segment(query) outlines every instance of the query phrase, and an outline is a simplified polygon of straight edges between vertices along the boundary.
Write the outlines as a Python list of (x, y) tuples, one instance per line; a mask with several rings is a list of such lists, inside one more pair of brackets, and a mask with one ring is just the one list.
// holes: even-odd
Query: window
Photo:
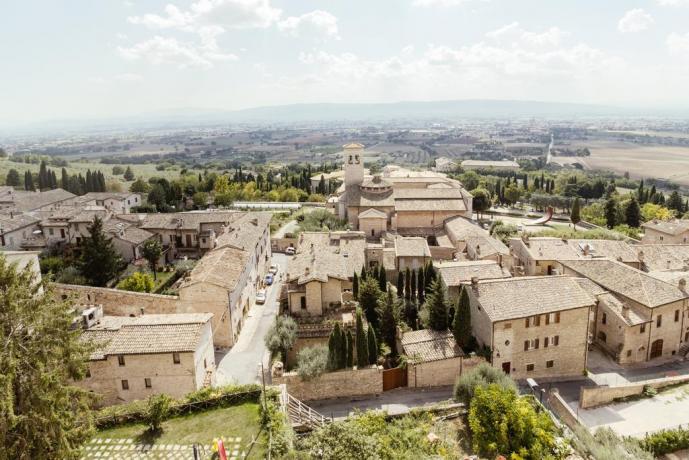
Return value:
[(555, 313), (550, 313), (546, 315), (546, 325), (553, 323), (559, 323), (560, 321), (560, 312), (553, 312)]
[(544, 348), (546, 348), (549, 346), (558, 346), (559, 344), (559, 337), (560, 336), (556, 335), (554, 336), (546, 337), (544, 340)]
[(553, 360), (549, 360), (547, 361), (546, 362), (546, 368), (550, 368), (554, 367), (554, 362)]
[(53, 228), (49, 228), (48, 231), (49, 231), (49, 235), (52, 236), (54, 235), (54, 230)]
[(145, 388), (152, 388), (152, 383), (150, 378), (145, 378)]
[(503, 327), (505, 329), (511, 329), (512, 325), (511, 323), (505, 323)]
[(627, 357), (631, 357), (632, 354), (632, 350), (627, 350), (626, 355)]
[(121, 380), (121, 385), (123, 390), (129, 390), (129, 387), (128, 380)]
[(605, 333), (601, 331), (599, 331), (598, 336), (598, 338), (600, 341), (605, 343), (607, 339), (607, 337)]
[(125, 359), (124, 355), (118, 355), (118, 362), (119, 366), (125, 366)]
[(532, 349), (538, 349), (539, 347), (539, 340), (537, 337), (536, 339), (532, 339), (524, 341), (524, 351), (528, 351)]
[(674, 319), (675, 322), (678, 322), (680, 317), (680, 312), (679, 310), (675, 310)]
[(541, 316), (537, 315), (535, 316), (529, 317), (525, 319), (525, 328), (539, 326), (540, 324), (540, 317)]
[(603, 324), (607, 324), (607, 314), (605, 313), (602, 314), (601, 323)]
[(208, 368), (207, 367), (207, 361), (204, 357), (204, 369)]
[(646, 324), (641, 324), (640, 327), (640, 333), (644, 333), (646, 329)]
[(656, 325), (657, 327), (661, 327), (662, 323), (662, 315), (658, 315), (656, 319)]
[(180, 354), (177, 352), (173, 352), (173, 363), (176, 364), (180, 364)]
[(535, 368), (535, 365), (533, 364), (527, 364), (526, 367), (527, 372), (533, 372)]

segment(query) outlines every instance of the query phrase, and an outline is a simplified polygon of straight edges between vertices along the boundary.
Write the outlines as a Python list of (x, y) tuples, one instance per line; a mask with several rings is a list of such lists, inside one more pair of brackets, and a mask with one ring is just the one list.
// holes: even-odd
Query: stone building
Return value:
[(476, 170), (478, 169), (506, 171), (518, 171), (520, 168), (519, 164), (514, 161), (506, 160), (497, 161), (485, 160), (465, 160), (461, 162), (461, 167), (466, 170)]
[(640, 264), (638, 253), (633, 247), (624, 241), (612, 240), (566, 239), (550, 237), (525, 237), (510, 239), (510, 248), (514, 261), (515, 272), (526, 276), (561, 274), (558, 270), (558, 261), (571, 260), (588, 260), (605, 258), (619, 261), (635, 268), (639, 268)]
[(472, 196), (456, 181), (436, 172), (409, 172), (392, 169), (386, 169), (382, 175), (366, 176), (364, 168), (364, 147), (360, 144), (349, 144), (344, 146), (344, 183), (337, 193), (337, 198), (334, 206), (339, 217), (348, 221), (354, 229), (365, 231), (368, 237), (377, 237), (386, 231), (393, 231), (410, 236), (417, 236), (418, 229), (426, 229), (440, 228), (445, 220), (460, 215), (471, 218), (472, 212)]
[(211, 313), (196, 314), (146, 315), (136, 317), (115, 317), (111, 316), (95, 317), (83, 333), (83, 339), (94, 342), (97, 346), (90, 359), (86, 377), (75, 384), (102, 396), (101, 405), (110, 405), (145, 399), (152, 395), (164, 393), (176, 398), (211, 384), (215, 368), (213, 338), (211, 326)]
[(34, 232), (40, 231), (39, 224), (40, 220), (29, 215), (14, 212), (0, 213), (0, 249), (5, 250), (19, 250), (23, 248), (23, 243), (34, 235)]
[(466, 261), (438, 262), (434, 264), (437, 271), (443, 283), (447, 289), (449, 297), (454, 301), (458, 298), (463, 285), (470, 284), (472, 280), (482, 280), (508, 278), (512, 277), (509, 270), (494, 261), (486, 260), (488, 261)]
[(492, 365), (517, 379), (532, 378), (558, 378), (581, 377), (586, 367), (589, 317), (596, 304), (596, 298), (581, 287), (576, 278), (561, 276), (546, 276), (542, 277), (525, 277), (478, 281), (472, 282), (468, 291), (471, 304), (471, 321), (473, 333), (480, 345), (489, 347), (492, 352)]
[(351, 299), (352, 281), (354, 273), (359, 273), (365, 264), (366, 240), (362, 232), (345, 231), (341, 232), (305, 232), (300, 235), (297, 252), (290, 261), (287, 271), (287, 298), (290, 314), (296, 316), (323, 316), (328, 310), (338, 308), (346, 300)]
[(658, 358), (669, 358), (687, 351), (685, 344), (689, 341), (689, 323), (687, 319), (687, 310), (689, 306), (689, 294), (684, 277), (674, 285), (658, 279), (646, 273), (619, 262), (604, 259), (574, 260), (560, 262), (563, 274), (587, 278), (598, 286), (593, 294), (598, 297), (599, 302), (592, 334), (598, 344), (620, 363), (634, 363), (647, 361)]
[(436, 236), (438, 240), (447, 239), (454, 250), (453, 258), (456, 260), (466, 259), (471, 260), (491, 260), (509, 268), (512, 264), (512, 256), (508, 247), (501, 241), (492, 237), (487, 231), (471, 220), (464, 217), (455, 217), (447, 220), (444, 224), (442, 231)]
[(671, 221), (663, 221), (655, 220), (643, 223), (642, 226), (644, 233), (642, 239), (642, 243), (647, 244), (684, 244), (689, 243), (689, 220), (683, 219), (676, 219)]
[(458, 376), (462, 374), (462, 363), (465, 354), (458, 345), (450, 331), (441, 332), (428, 329), (405, 332), (401, 338), (401, 349), (405, 355), (409, 357), (409, 363), (407, 367), (407, 383), (409, 387), (428, 387), (450, 385), (454, 384)]

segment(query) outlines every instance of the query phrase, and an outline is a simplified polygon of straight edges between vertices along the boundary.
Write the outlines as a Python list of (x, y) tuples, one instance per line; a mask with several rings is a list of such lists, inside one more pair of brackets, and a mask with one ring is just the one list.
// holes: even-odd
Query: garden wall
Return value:
[(577, 415), (560, 395), (556, 388), (549, 392), (547, 397), (551, 410), (556, 413), (561, 422), (563, 423), (573, 430), (578, 426), (584, 426), (579, 423)]
[(273, 375), (272, 381), (274, 385), (286, 384), (288, 393), (298, 399), (304, 401), (379, 394), (383, 392), (382, 366), (372, 366), (361, 370), (349, 369), (326, 373), (310, 381), (304, 381), (294, 372), (286, 373), (280, 376)]
[(155, 294), (143, 293), (98, 287), (52, 283), (55, 293), (58, 297), (67, 298), (75, 297), (77, 302), (83, 304), (102, 304), (104, 315), (120, 316), (140, 315), (142, 307), (145, 314), (162, 314), (184, 312), (178, 297)]
[(409, 364), (407, 367), (407, 379), (409, 387), (423, 387), (446, 386), (453, 385), (459, 376), (469, 371), (477, 365), (486, 361), (481, 357), (476, 356), (469, 358), (463, 358), (459, 357), (450, 359), (423, 362), (416, 364)]
[(642, 394), (645, 386), (647, 385), (653, 388), (658, 389), (678, 384), (689, 382), (689, 375), (676, 376), (637, 382), (622, 385), (614, 386), (581, 387), (580, 393), (579, 406), (584, 409), (590, 408), (611, 403), (616, 399)]

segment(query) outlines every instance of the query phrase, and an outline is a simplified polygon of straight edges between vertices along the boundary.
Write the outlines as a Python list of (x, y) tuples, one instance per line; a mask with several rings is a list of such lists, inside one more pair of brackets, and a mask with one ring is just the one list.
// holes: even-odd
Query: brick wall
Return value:
[(356, 396), (379, 394), (383, 392), (382, 376), (383, 368), (379, 366), (374, 366), (360, 370), (354, 369), (342, 370), (334, 372), (326, 373), (311, 381), (304, 381), (294, 372), (286, 373), (281, 376), (273, 376), (272, 381), (274, 385), (286, 384), (288, 392), (294, 397), (303, 401), (328, 399), (333, 398)]

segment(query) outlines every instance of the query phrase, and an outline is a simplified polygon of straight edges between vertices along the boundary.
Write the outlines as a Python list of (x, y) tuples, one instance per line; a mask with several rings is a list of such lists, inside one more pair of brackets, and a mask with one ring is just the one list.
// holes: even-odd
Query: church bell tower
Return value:
[(364, 160), (363, 156), (364, 146), (361, 144), (355, 143), (351, 143), (343, 146), (345, 177), (345, 190), (351, 186), (358, 186), (363, 182), (364, 176)]

